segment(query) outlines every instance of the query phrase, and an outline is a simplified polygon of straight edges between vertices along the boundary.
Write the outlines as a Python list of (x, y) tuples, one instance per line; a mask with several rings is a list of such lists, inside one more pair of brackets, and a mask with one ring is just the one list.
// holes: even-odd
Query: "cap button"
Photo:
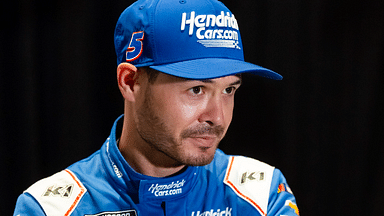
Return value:
[(179, 3), (181, 4), (185, 4), (186, 2), (186, 0), (180, 0)]

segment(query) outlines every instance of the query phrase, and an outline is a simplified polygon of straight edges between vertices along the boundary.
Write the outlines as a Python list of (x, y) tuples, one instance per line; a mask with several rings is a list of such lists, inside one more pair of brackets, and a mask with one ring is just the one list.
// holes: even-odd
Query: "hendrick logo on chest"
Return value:
[(192, 216), (231, 216), (231, 214), (232, 208), (226, 207), (227, 208), (223, 210), (219, 209), (213, 209), (205, 211), (196, 211), (198, 212), (193, 211), (191, 215)]
[(183, 178), (183, 180), (170, 183), (171, 184), (162, 184), (164, 185), (157, 184), (153, 184), (149, 187), (148, 191), (155, 195), (156, 197), (160, 197), (174, 195), (183, 193), (183, 187), (186, 181)]

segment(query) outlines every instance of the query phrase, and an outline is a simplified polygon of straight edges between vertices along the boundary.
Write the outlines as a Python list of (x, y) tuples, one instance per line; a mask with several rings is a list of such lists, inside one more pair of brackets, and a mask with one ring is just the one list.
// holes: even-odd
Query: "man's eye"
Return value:
[(234, 92), (235, 91), (235, 87), (229, 87), (225, 89), (224, 92), (226, 94), (230, 94)]
[(192, 93), (197, 95), (202, 93), (202, 87), (201, 86), (197, 86), (190, 89), (190, 90)]

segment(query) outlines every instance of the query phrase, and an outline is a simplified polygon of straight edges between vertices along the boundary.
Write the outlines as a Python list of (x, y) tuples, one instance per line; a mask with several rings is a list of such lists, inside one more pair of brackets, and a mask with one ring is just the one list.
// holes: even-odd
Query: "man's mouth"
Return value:
[(197, 135), (195, 136), (190, 136), (189, 138), (194, 144), (200, 148), (208, 149), (209, 148), (215, 147), (217, 142), (217, 136), (213, 135)]

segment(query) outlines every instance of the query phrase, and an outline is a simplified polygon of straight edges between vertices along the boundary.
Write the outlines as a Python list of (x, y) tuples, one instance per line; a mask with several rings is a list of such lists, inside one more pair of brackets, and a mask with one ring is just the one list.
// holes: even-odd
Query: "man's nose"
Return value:
[(212, 97), (208, 100), (206, 105), (199, 119), (200, 122), (205, 122), (212, 126), (220, 125), (224, 125), (225, 115), (223, 102), (222, 98), (218, 95)]

